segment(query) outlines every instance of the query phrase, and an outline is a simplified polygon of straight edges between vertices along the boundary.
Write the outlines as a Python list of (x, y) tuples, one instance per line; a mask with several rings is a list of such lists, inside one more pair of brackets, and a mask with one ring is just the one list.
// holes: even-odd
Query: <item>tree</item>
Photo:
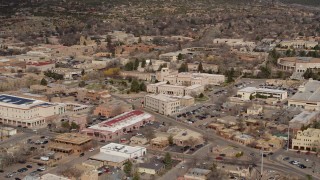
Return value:
[(138, 172), (136, 171), (134, 174), (133, 180), (140, 180), (140, 177)]
[(139, 82), (135, 79), (134, 79), (131, 84), (131, 89), (130, 87), (131, 92), (136, 92), (137, 94), (140, 90), (140, 87)]
[(171, 169), (172, 165), (172, 161), (171, 156), (169, 152), (168, 151), (165, 155), (163, 162), (165, 166), (167, 169)]
[(82, 69), (81, 74), (83, 77), (85, 75), (85, 71), (86, 70)]
[(114, 68), (110, 68), (105, 71), (104, 70), (104, 75), (107, 76), (111, 76), (118, 75), (120, 71), (120, 68), (116, 68), (118, 67)]
[(235, 82), (234, 81), (234, 79), (233, 79), (235, 71), (234, 72), (234, 68), (230, 68), (232, 69), (226, 71), (225, 74), (227, 77), (227, 83)]
[(260, 69), (260, 71), (257, 76), (259, 78), (270, 78), (271, 76), (271, 71), (270, 67), (266, 66), (261, 66)]
[(169, 145), (172, 146), (174, 144), (173, 137), (171, 134), (168, 138)]
[(85, 81), (79, 81), (81, 82), (77, 85), (80, 87), (82, 87), (86, 86), (86, 85)]
[(199, 98), (203, 98), (204, 96), (204, 94), (202, 93), (200, 93)]
[(129, 62), (125, 65), (124, 69), (127, 71), (133, 71), (134, 70), (134, 66), (133, 62)]
[(177, 57), (178, 60), (182, 60), (183, 56), (180, 52)]
[(77, 130), (81, 127), (79, 125), (74, 122), (71, 122), (71, 126), (70, 124), (71, 129), (77, 129)]
[(188, 72), (188, 64), (186, 63), (182, 63), (179, 69), (177, 70), (180, 72)]
[(153, 130), (149, 128), (150, 129), (146, 129), (145, 133), (144, 131), (144, 135), (150, 142), (151, 139), (155, 138), (155, 134)]
[(202, 73), (203, 72), (203, 68), (202, 63), (201, 61), (200, 64), (198, 66), (198, 72)]
[(126, 174), (127, 176), (131, 176), (132, 171), (132, 167), (133, 165), (131, 161), (129, 159), (124, 165), (124, 169), (123, 170)]
[(137, 59), (135, 59), (134, 66), (134, 70), (137, 70), (139, 66), (139, 60)]
[(305, 79), (314, 78), (315, 76), (311, 69), (309, 68), (304, 72), (303, 76)]
[(146, 91), (146, 86), (144, 82), (141, 82), (139, 86), (140, 91)]
[[(141, 65), (142, 68), (144, 68), (146, 64), (146, 60), (142, 60)], [(151, 60), (150, 59), (150, 61), (151, 61)]]
[(43, 78), (40, 83), (41, 85), (46, 86), (47, 86), (48, 82), (47, 83), (46, 79)]
[(61, 127), (65, 128), (66, 129), (70, 130), (70, 126), (71, 127), (68, 121), (65, 121), (61, 123)]
[(161, 64), (158, 69), (157, 71), (161, 71), (163, 67), (164, 68), (167, 67), (167, 64)]

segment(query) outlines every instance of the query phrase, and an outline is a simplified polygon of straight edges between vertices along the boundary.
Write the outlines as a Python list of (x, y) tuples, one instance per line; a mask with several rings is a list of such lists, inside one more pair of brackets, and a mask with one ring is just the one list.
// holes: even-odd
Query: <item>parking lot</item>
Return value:
[(313, 174), (315, 173), (319, 175), (320, 173), (320, 165), (318, 162), (314, 161), (314, 155), (302, 155), (299, 157), (300, 156), (292, 157), (286, 156), (281, 158), (284, 164), (286, 164), (289, 166), (290, 166), (301, 169), (307, 174)]
[(22, 179), (26, 176), (30, 174), (30, 175), (43, 174), (46, 169), (46, 166), (44, 166), (41, 164), (39, 164), (31, 162), (20, 162), (22, 163), (15, 164), (4, 169), (5, 170), (1, 173), (2, 175), (2, 177), (0, 179), (16, 179), (14, 180)]

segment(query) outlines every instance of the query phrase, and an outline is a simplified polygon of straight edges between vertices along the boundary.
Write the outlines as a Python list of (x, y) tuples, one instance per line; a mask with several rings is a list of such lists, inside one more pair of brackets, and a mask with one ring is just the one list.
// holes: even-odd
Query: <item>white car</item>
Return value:
[(93, 152), (94, 150), (94, 148), (92, 148), (88, 150), (90, 151), (88, 152)]
[(42, 167), (39, 167), (38, 170), (43, 171), (47, 170), (46, 169), (43, 165)]
[(293, 161), (293, 163), (291, 164), (297, 165), (301, 162), (297, 161)]

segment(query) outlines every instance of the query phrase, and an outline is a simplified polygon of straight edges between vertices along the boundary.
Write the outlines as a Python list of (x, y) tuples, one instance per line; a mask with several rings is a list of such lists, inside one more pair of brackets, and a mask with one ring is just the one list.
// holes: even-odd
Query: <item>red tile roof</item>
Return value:
[(136, 110), (132, 111), (123, 115), (119, 116), (114, 118), (109, 121), (103, 122), (99, 125), (104, 126), (113, 126), (111, 125), (116, 124), (120, 122), (128, 119), (129, 118), (136, 116), (138, 116), (144, 113), (144, 112), (139, 110)]

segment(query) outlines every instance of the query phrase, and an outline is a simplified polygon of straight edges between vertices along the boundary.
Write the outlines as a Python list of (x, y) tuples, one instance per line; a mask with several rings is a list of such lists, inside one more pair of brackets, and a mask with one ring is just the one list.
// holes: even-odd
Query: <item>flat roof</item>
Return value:
[(196, 168), (192, 168), (188, 170), (187, 175), (198, 176), (209, 175), (207, 174), (211, 173), (211, 170), (205, 169)]
[(299, 123), (307, 123), (312, 119), (320, 113), (315, 111), (311, 112), (307, 111), (303, 111), (291, 120), (290, 123), (298, 122)]
[(303, 101), (320, 102), (320, 81), (310, 80), (304, 85), (300, 87), (302, 88), (301, 89), (305, 89), (304, 90), (300, 90), (300, 89), (289, 99), (292, 100)]
[(43, 180), (71, 180), (69, 178), (62, 176), (55, 175), (55, 174), (48, 173), (43, 175), (42, 175), (40, 179)]
[(135, 146), (131, 146), (115, 143), (110, 143), (100, 148), (100, 152), (107, 151), (113, 151), (122, 153), (126, 154), (130, 154), (134, 153), (143, 149), (147, 149), (145, 147)]
[(256, 92), (265, 93), (286, 93), (286, 91), (282, 90), (275, 89), (263, 88), (250, 87), (246, 87), (244, 88), (239, 90), (238, 92), (252, 93)]
[(120, 156), (106, 154), (106, 153), (101, 152), (97, 154), (90, 157), (90, 159), (101, 161), (105, 161), (112, 162), (120, 163), (126, 161), (128, 158)]
[(249, 135), (245, 134), (240, 134), (235, 136), (236, 138), (244, 140), (253, 139), (253, 137)]
[(184, 89), (186, 89), (190, 90), (201, 87), (203, 86), (199, 84), (195, 84), (190, 86), (189, 86)]
[(155, 99), (167, 102), (174, 102), (179, 101), (178, 99), (162, 94), (148, 94), (150, 95), (146, 95), (146, 97), (150, 97)]
[(89, 141), (93, 139), (92, 138), (85, 135), (74, 133), (65, 133), (63, 134), (57, 135), (54, 139), (54, 140), (63, 142), (67, 142), (75, 144), (81, 144)]
[(46, 106), (52, 106), (53, 104), (51, 103), (39, 100), (35, 100), (35, 99), (21, 97), (5, 94), (0, 94), (0, 105), (5, 106), (11, 107), (24, 109), (29, 108), (41, 106), (45, 107)]
[(159, 170), (163, 168), (164, 167), (164, 163), (160, 162), (162, 161), (156, 160), (152, 160), (151, 162), (145, 163), (141, 163), (140, 162), (139, 167), (147, 169), (152, 169)]
[(114, 132), (123, 128), (134, 124), (149, 118), (153, 116), (152, 115), (148, 113), (138, 110), (134, 110), (132, 111), (126, 112), (117, 116), (113, 118), (111, 118), (98, 124), (91, 126), (88, 129), (105, 131)]

